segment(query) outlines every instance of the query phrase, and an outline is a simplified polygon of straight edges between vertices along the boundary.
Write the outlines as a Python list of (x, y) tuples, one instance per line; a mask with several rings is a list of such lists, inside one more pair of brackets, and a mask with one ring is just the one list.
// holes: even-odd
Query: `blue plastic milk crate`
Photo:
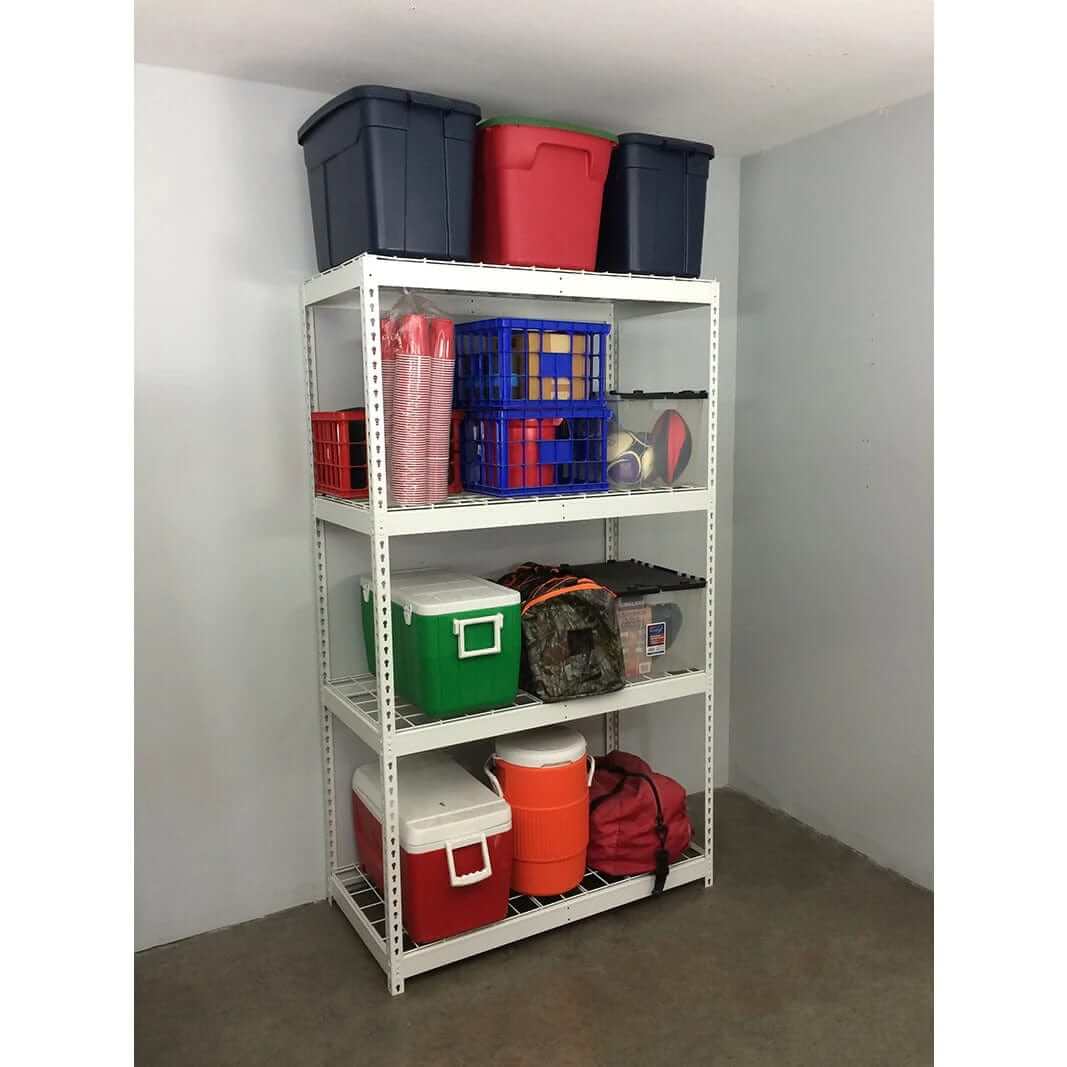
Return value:
[(606, 402), (604, 378), (610, 324), (514, 318), (497, 318), (456, 325), (456, 406), (466, 408), (485, 406), (515, 407)]
[(468, 409), (463, 426), (461, 451), (464, 487), (468, 490), (492, 495), (515, 497), (607, 490), (607, 435), (612, 412), (603, 404), (572, 402), (558, 405), (543, 402), (524, 406)]

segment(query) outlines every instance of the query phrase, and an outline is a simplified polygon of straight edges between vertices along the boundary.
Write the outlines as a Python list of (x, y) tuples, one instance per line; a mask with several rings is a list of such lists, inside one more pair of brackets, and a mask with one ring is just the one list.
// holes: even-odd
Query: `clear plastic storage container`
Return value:
[(637, 489), (655, 486), (707, 486), (707, 457), (708, 395), (706, 391), (685, 390), (672, 392), (614, 392), (608, 395), (613, 416), (607, 443), (607, 477), (612, 489)]
[(623, 651), (627, 682), (632, 682), (701, 667), (704, 661), (703, 645), (706, 579), (631, 559), (576, 565), (564, 564), (561, 569), (596, 581), (616, 594), (616, 614)]

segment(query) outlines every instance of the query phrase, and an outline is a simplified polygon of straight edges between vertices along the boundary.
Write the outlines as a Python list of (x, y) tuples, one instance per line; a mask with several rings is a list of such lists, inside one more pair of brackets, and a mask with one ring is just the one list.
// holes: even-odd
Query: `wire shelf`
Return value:
[[(505, 715), (521, 709), (544, 705), (539, 698), (520, 690), (512, 703), (501, 708), (470, 712), (444, 719), (430, 717), (414, 704), (399, 702), (395, 705), (395, 730), (399, 733), (407, 731), (439, 729), (458, 722), (467, 723), (482, 720), (487, 723), (495, 716)], [(348, 703), (352, 711), (362, 718), (370, 729), (376, 731), (380, 729), (376, 676), (371, 674), (359, 674), (332, 680), (329, 684), (334, 693)], [(642, 680), (627, 683), (624, 688), (631, 696), (645, 687), (654, 686), (665, 679), (703, 673), (703, 669), (695, 666), (670, 669), (658, 669), (654, 666), (651, 674)]]
[[(537, 897), (511, 892), (508, 902), (508, 916), (498, 922), (477, 929), (484, 931), (494, 929), (514, 918), (531, 912), (556, 908), (575, 898), (583, 897), (648, 875), (612, 876), (587, 869), (582, 881), (579, 885), (563, 894), (547, 897)], [(356, 909), (361, 913), (384, 946), (386, 925), (384, 900), (378, 890), (359, 866), (337, 870), (336, 876)], [(704, 857), (704, 851), (694, 838), (676, 864)], [(403, 945), (405, 952), (413, 951), (429, 944), (439, 945), (451, 940), (419, 943), (413, 941), (405, 929)], [(671, 880), (668, 875), (667, 888), (671, 888)]]
[(487, 529), (546, 523), (706, 511), (713, 488), (687, 483), (670, 486), (653, 486), (581, 492), (564, 492), (511, 497), (465, 492), (453, 495), (440, 503), (423, 505), (394, 505), (373, 516), (369, 501), (318, 494), (315, 498), (315, 514), (318, 519), (370, 535), (384, 528), (391, 535), (428, 534), (463, 530)]
[[(388, 512), (407, 514), (422, 512), (438, 512), (452, 509), (490, 505), (507, 507), (516, 503), (545, 500), (554, 503), (570, 500), (602, 499), (616, 497), (666, 496), (706, 490), (704, 485), (680, 483), (672, 486), (652, 486), (623, 489), (614, 488), (593, 492), (557, 493), (551, 494), (507, 497), (465, 492), (450, 495), (445, 501), (433, 504), (415, 505), (390, 504)], [(369, 510), (369, 501), (364, 499), (355, 500), (336, 496), (328, 493), (317, 493), (319, 497), (362, 510)]]

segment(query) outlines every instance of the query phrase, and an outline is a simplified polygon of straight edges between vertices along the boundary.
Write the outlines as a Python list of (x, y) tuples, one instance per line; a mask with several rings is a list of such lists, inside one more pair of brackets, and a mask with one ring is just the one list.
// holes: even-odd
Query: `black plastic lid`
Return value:
[(635, 133), (619, 134), (618, 141), (620, 146), (628, 144), (639, 144), (705, 155), (710, 159), (714, 159), (715, 151), (712, 145), (700, 142), (690, 141), (651, 134)]
[(613, 391), (608, 395), (621, 400), (662, 400), (666, 399), (679, 400), (697, 400), (708, 399), (708, 390), (653, 391), (649, 392), (641, 390), (634, 390), (629, 392)]
[(707, 584), (705, 579), (659, 566), (631, 559), (629, 560), (608, 561), (578, 565), (561, 564), (560, 568), (562, 572), (592, 579), (619, 596), (634, 596), (702, 588)]
[(453, 111), (469, 114), (479, 120), (482, 112), (479, 106), (471, 102), (425, 93), (375, 85), (362, 85), (351, 88), (331, 99), (308, 118), (298, 131), (298, 144), (302, 144), (305, 137), (316, 125), (334, 111), (358, 99), (377, 99), (436, 108), (443, 111)]

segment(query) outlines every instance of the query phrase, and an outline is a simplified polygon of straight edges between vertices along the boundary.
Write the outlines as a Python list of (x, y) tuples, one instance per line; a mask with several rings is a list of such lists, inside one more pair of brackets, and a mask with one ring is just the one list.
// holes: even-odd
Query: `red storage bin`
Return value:
[[(399, 765), (401, 875), (403, 924), (411, 940), (419, 944), (439, 940), (503, 919), (507, 915), (512, 863), (512, 827), (510, 806), (451, 759), (437, 752), (404, 758)], [(380, 892), (384, 890), (381, 830), (381, 788), (378, 763), (358, 767), (352, 779), (354, 824), (360, 863)]]
[(573, 126), (555, 125), (537, 120), (509, 117), (486, 120), (480, 124), (475, 181), (474, 258), (486, 262), (568, 269), (593, 270), (595, 266), (604, 185), (616, 140), (610, 133)]

